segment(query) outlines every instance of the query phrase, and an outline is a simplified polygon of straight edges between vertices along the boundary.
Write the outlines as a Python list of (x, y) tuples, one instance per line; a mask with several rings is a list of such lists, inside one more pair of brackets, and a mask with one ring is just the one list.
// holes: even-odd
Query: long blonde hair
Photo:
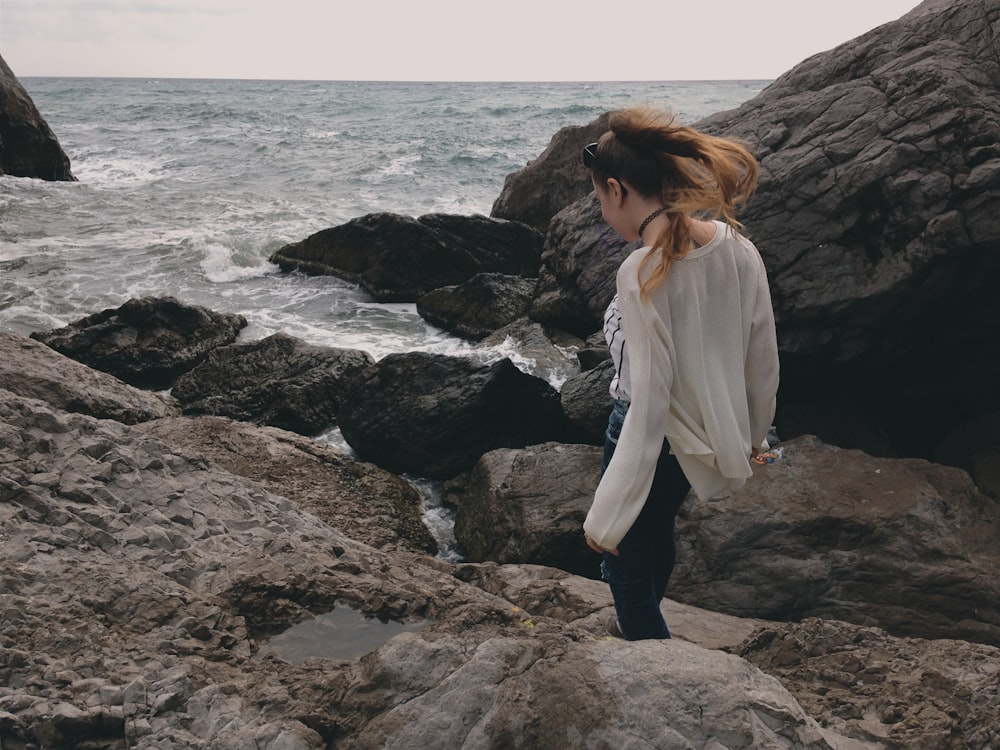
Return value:
[(759, 165), (747, 147), (737, 141), (708, 135), (688, 126), (677, 125), (671, 114), (646, 107), (638, 107), (611, 112), (608, 131), (598, 140), (597, 161), (592, 171), (599, 177), (616, 177), (645, 197), (660, 196), (670, 222), (655, 239), (650, 252), (643, 260), (639, 270), (641, 276), (649, 261), (657, 264), (641, 284), (642, 297), (646, 296), (662, 283), (669, 273), (672, 261), (684, 257), (691, 245), (691, 214), (720, 219), (735, 230), (742, 228), (736, 217), (736, 209), (752, 195), (759, 175)]

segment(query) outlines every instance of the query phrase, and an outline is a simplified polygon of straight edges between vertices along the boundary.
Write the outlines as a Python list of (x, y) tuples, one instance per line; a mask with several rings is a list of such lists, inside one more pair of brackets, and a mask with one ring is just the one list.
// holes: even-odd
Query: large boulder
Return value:
[(271, 427), (259, 427), (221, 417), (204, 416), (159, 419), (144, 423), (140, 428), (176, 449), (207, 458), (233, 474), (258, 482), (267, 491), (290, 499), (298, 506), (355, 540), (379, 549), (401, 549), (437, 554), (437, 544), (422, 519), (422, 497), (410, 483), (378, 467), (350, 459), (332, 448), (295, 434)]
[(739, 616), (784, 620), (818, 617), (879, 626), (896, 635), (930, 638), (957, 638), (1000, 646), (1000, 504), (980, 493), (965, 472), (918, 459), (887, 459), (825, 445), (811, 436), (782, 443), (783, 458), (757, 468), (751, 481), (738, 494), (705, 502), (689, 495), (678, 520), (678, 564), (670, 585), (671, 596), (694, 605)]
[(521, 372), (506, 358), (489, 365), (479, 365), (469, 359), (418, 352), (389, 355), (363, 371), (354, 381), (339, 412), (339, 423), (343, 436), (360, 457), (394, 472), (434, 479), (447, 479), (471, 468), (482, 454), (499, 447), (518, 447), (560, 438), (564, 429), (556, 391), (542, 379)]
[(4, 59), (0, 55), (0, 175), (38, 178), (53, 181), (74, 181), (70, 166), (70, 161), (50, 128), (39, 112), (33, 101)]
[(116, 309), (107, 309), (76, 321), (62, 328), (46, 332), (33, 332), (31, 336), (66, 356), (141, 388), (162, 389), (170, 387), (178, 376), (199, 364), (215, 348), (233, 343), (247, 322), (244, 316), (215, 312), (202, 307), (185, 304), (171, 297), (132, 299)]
[(739, 109), (711, 116), (698, 124), (709, 131), (748, 140), (760, 159), (763, 179), (744, 216), (750, 234), (763, 250), (770, 274), (782, 359), (778, 422), (781, 434), (816, 433), (828, 441), (885, 455), (933, 456), (937, 445), (959, 424), (1000, 409), (1000, 298), (995, 291), (1000, 283), (1000, 85), (996, 62), (997, 0), (927, 1), (899, 20), (803, 62)]
[(628, 243), (602, 219), (600, 203), (592, 192), (563, 209), (552, 220), (545, 238), (535, 299), (529, 309), (529, 316), (540, 323), (569, 331), (585, 338), (600, 329), (605, 309), (615, 294), (617, 269), (630, 252), (638, 247), (639, 243)]
[[(702, 502), (692, 494), (684, 503), (677, 523), (678, 561), (668, 592), (671, 597), (696, 606), (741, 617), (780, 620), (820, 617), (882, 627), (895, 635), (964, 639), (1000, 646), (1000, 505), (978, 492), (964, 471), (915, 459), (886, 459), (824, 445), (812, 436), (781, 443), (782, 458), (757, 468), (745, 488), (735, 495)], [(449, 490), (457, 506), (456, 537), (472, 559), (509, 563), (544, 563), (588, 575), (581, 528), (599, 479), (601, 450), (593, 446), (534, 446), (522, 450), (494, 451), (482, 458), (468, 480)]]
[(470, 475), (455, 516), (455, 537), (466, 559), (474, 562), (523, 563), (557, 566), (575, 574), (591, 577), (599, 576), (599, 559), (584, 542), (582, 527), (600, 471), (602, 449), (593, 446), (548, 443), (520, 449), (498, 449), (485, 454), (476, 464)]
[[(1000, 124), (995, 117), (1000, 97), (994, 47), (997, 0), (933, 1), (850, 42), (806, 60), (741, 107), (705, 118), (694, 125), (708, 132), (745, 140), (761, 161), (759, 191), (742, 214), (748, 233), (762, 251), (770, 274), (783, 365), (777, 422), (780, 435), (816, 434), (829, 442), (879, 455), (940, 456), (970, 469), (1000, 448), (996, 435), (956, 453), (953, 438), (945, 452), (941, 443), (970, 422), (1000, 411), (1000, 297), (993, 292), (1000, 282)], [(548, 226), (538, 296), (529, 313), (535, 320), (584, 334), (599, 327), (601, 313), (613, 294), (614, 272), (629, 248), (601, 220), (595, 198), (589, 196), (565, 205)]]
[(525, 224), (479, 216), (430, 214), (417, 218), (379, 212), (356, 218), (342, 225), (322, 230), (299, 242), (284, 246), (274, 253), (270, 260), (286, 271), (296, 270), (311, 274), (338, 276), (359, 284), (379, 301), (388, 302), (414, 301), (434, 289), (464, 283), (479, 273), (491, 272), (526, 277), (536, 277), (543, 235)]
[(172, 397), (135, 388), (108, 374), (88, 367), (55, 351), (51, 348), (29, 338), (0, 332), (0, 387), (23, 397), (40, 399), (62, 410), (85, 414), (98, 418), (111, 419), (130, 424), (180, 414), (179, 406)]
[(589, 172), (583, 167), (581, 156), (583, 147), (599, 138), (608, 128), (608, 115), (604, 114), (589, 124), (582, 126), (568, 126), (561, 129), (553, 136), (547, 148), (524, 168), (507, 176), (502, 190), (492, 207), (490, 216), (523, 222), (543, 233), (547, 231), (551, 218), (567, 205), (592, 192), (593, 188)]
[(350, 378), (375, 361), (364, 351), (314, 346), (288, 335), (279, 333), (254, 342), (232, 344), (214, 349), (201, 364), (178, 378), (171, 391), (187, 416), (209, 414), (278, 427), (307, 435), (314, 435), (333, 425)]

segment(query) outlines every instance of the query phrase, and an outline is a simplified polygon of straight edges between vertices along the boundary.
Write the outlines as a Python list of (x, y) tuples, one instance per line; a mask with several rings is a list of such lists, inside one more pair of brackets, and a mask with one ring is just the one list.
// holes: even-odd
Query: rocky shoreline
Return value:
[[(1000, 0), (926, 1), (906, 17), (800, 65), (740, 109), (711, 117), (701, 126), (748, 140), (761, 158), (764, 177), (745, 222), (764, 253), (774, 288), (783, 371), (776, 454), (735, 497), (685, 503), (678, 525), (679, 561), (664, 608), (674, 640), (628, 643), (604, 635), (611, 599), (579, 531), (597, 481), (609, 375), (597, 323), (625, 245), (601, 222), (577, 155), (602, 122), (560, 131), (540, 158), (509, 179), (490, 217), (362, 217), (279, 250), (273, 259), (285, 269), (350, 277), (380, 299), (414, 301), (428, 321), (475, 341), (512, 336), (541, 363), (575, 353), (579, 372), (557, 388), (505, 360), (481, 366), (462, 358), (407, 353), (375, 361), (365, 352), (311, 346), (281, 333), (253, 343), (239, 340), (247, 321), (166, 298), (138, 299), (27, 338), (0, 332), (0, 748), (169, 749), (641, 747), (984, 750), (1000, 746), (1000, 446), (997, 358), (1000, 131), (993, 115), (1000, 77), (992, 47)], [(285, 660), (269, 645), (273, 636), (346, 606), (368, 625), (325, 636), (359, 644), (353, 657)], [(445, 562), (422, 519), (420, 494), (401, 474), (435, 478), (454, 511), (463, 562)], [(355, 460), (310, 438), (337, 425), (359, 459)], [(391, 620), (414, 628), (392, 636), (377, 625)]]
[[(557, 443), (488, 451), (468, 476), (449, 483), (472, 555), (466, 563), (448, 563), (435, 557), (409, 484), (376, 466), (353, 461), (286, 430), (211, 416), (183, 417), (173, 397), (134, 388), (28, 339), (3, 333), (0, 338), (0, 731), (4, 748), (231, 748), (518, 747), (652, 744), (659, 747), (928, 748), (990, 747), (1000, 741), (998, 570), (998, 505), (978, 492), (962, 471), (917, 460), (878, 459), (804, 438), (782, 443), (782, 458), (758, 470), (744, 494), (718, 503), (688, 502), (679, 529), (682, 562), (664, 610), (676, 637), (672, 643), (610, 641), (601, 627), (611, 608), (605, 584), (566, 570), (587, 568), (578, 529), (597, 480), (598, 447)], [(379, 619), (422, 622), (421, 629), (394, 636), (352, 659), (312, 658), (292, 665), (265, 651), (270, 635), (344, 605)]]

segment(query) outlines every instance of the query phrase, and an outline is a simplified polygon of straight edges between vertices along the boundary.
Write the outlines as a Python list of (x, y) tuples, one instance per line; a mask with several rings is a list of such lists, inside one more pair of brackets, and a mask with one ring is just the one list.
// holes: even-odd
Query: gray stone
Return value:
[(599, 576), (599, 560), (584, 542), (582, 527), (600, 471), (601, 449), (592, 446), (546, 443), (519, 450), (503, 449), (489, 452), (480, 459), (471, 473), (456, 514), (455, 536), (467, 559), (478, 562), (525, 563), (557, 566), (571, 572), (592, 577)]
[(81, 364), (32, 339), (0, 331), (0, 387), (24, 397), (40, 399), (58, 408), (131, 424), (157, 418), (179, 414), (179, 407), (171, 397), (137, 389), (112, 376)]
[[(267, 490), (293, 500), (298, 506), (359, 541), (380, 549), (408, 549), (430, 553), (437, 553), (437, 544), (422, 521), (420, 495), (408, 482), (374, 465), (355, 461), (326, 446), (279, 429), (256, 427), (216, 416), (157, 420), (143, 425), (142, 429), (178, 449), (208, 458), (232, 473), (258, 482)], [(192, 527), (200, 514), (179, 498), (171, 502), (169, 519)]]
[[(476, 572), (407, 552), (384, 553), (352, 540), (294, 504), (194, 454), (171, 447), (134, 427), (55, 410), (41, 402), (0, 392), (0, 539), (28, 539), (34, 553), (14, 563), (0, 544), (0, 605), (27, 615), (0, 634), (0, 649), (17, 649), (22, 656), (8, 661), (0, 695), (5, 744), (56, 746), (80, 739), (107, 747), (221, 748), (422, 747), (438, 747), (555, 746), (567, 736), (570, 746), (679, 738), (699, 746), (745, 747), (762, 725), (777, 747), (830, 748), (820, 727), (778, 683), (734, 656), (684, 643), (626, 644), (599, 636), (607, 601), (586, 601), (599, 590), (576, 586), (563, 574), (503, 577), (485, 570), (482, 575), (526, 603), (539, 584), (572, 592), (583, 603), (578, 618), (563, 608), (564, 621), (532, 612), (470, 583)], [(360, 660), (308, 660), (299, 666), (253, 656), (267, 632), (344, 601), (381, 616), (432, 618), (425, 630), (397, 635)], [(92, 502), (122, 518), (108, 531), (117, 542), (100, 551), (88, 543), (87, 506), (60, 496), (58, 486), (29, 485), (31, 475), (70, 472), (104, 486)], [(138, 527), (186, 540), (171, 551), (122, 541)], [(194, 511), (193, 526), (158, 512), (165, 498), (182, 495)], [(103, 710), (99, 697), (121, 690), (122, 714)], [(96, 439), (115, 447), (95, 457), (79, 450)], [(715, 706), (712, 722), (698, 722), (698, 704)], [(195, 620), (210, 637), (191, 638)], [(557, 705), (575, 707), (550, 723)], [(646, 700), (622, 700), (641, 686)], [(647, 704), (671, 707), (667, 713), (649, 712)], [(212, 521), (220, 533), (198, 533)], [(551, 612), (560, 597), (544, 597)]]

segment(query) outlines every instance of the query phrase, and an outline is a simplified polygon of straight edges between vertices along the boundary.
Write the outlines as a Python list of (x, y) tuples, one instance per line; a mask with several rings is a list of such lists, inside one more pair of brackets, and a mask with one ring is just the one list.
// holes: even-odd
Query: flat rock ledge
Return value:
[[(455, 576), (455, 568), (427, 556), (383, 553), (351, 539), (289, 501), (196, 455), (179, 451), (134, 427), (57, 410), (44, 403), (0, 391), (0, 731), (5, 748), (50, 747), (264, 748), (590, 747), (595, 746), (833, 748), (876, 746), (846, 740), (809, 717), (779, 681), (736, 656), (682, 641), (626, 643), (600, 636), (598, 606), (581, 602), (573, 623), (534, 613)], [(424, 629), (395, 636), (357, 660), (308, 659), (297, 666), (258, 653), (268, 634), (346, 602), (375, 616), (428, 620)]]

